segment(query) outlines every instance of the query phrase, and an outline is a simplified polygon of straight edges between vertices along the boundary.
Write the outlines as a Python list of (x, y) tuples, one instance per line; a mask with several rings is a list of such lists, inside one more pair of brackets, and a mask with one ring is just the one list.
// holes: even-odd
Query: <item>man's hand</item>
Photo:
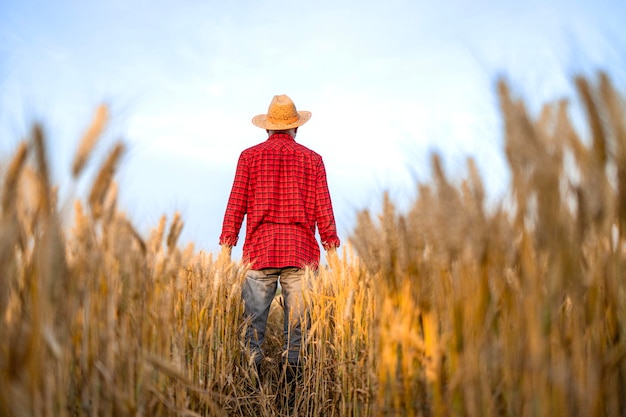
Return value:
[(337, 271), (339, 270), (340, 262), (337, 252), (336, 247), (329, 247), (326, 251), (327, 262), (329, 266), (330, 266), (332, 270)]
[(221, 247), (221, 251), (218, 257), (218, 263), (222, 264), (225, 263), (230, 263), (231, 261), (231, 257), (232, 247), (227, 245), (222, 245)]

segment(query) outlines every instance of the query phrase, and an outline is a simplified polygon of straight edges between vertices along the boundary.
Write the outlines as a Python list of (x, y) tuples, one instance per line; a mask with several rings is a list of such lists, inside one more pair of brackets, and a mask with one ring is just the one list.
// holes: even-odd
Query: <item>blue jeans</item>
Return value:
[(289, 267), (285, 268), (267, 268), (259, 270), (250, 270), (247, 275), (242, 290), (242, 296), (245, 303), (245, 314), (251, 321), (246, 331), (246, 341), (258, 367), (264, 355), (261, 346), (264, 341), (270, 306), (274, 298), (279, 279), (284, 300), (284, 348), (289, 363), (294, 364), (298, 363), (300, 347), (302, 340), (302, 331), (301, 324), (305, 311), (302, 288), (302, 281), (305, 271), (299, 268)]

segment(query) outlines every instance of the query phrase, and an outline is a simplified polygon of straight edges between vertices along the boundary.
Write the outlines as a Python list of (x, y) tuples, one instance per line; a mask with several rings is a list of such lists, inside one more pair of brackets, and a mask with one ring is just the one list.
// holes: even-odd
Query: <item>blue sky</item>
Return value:
[[(429, 181), (431, 152), (441, 153), (450, 177), (465, 175), (465, 157), (472, 156), (478, 161), (481, 174), (496, 199), (508, 186), (495, 88), (496, 78), (504, 75), (535, 113), (542, 103), (573, 95), (571, 77), (575, 74), (593, 75), (599, 69), (607, 71), (623, 92), (626, 85), (626, 3), (619, 1), (412, 1), (406, 0), (289, 2), (273, 0), (249, 1), (170, 1), (156, 0), (68, 1), (3, 0), (0, 4), (0, 159), (5, 161), (35, 119), (45, 123), (55, 179), (66, 207), (90, 185), (99, 161), (118, 138), (128, 145), (117, 179), (120, 184), (120, 206), (146, 236), (162, 215), (180, 211), (186, 223), (181, 242), (194, 242), (197, 248), (214, 252), (239, 152), (265, 139), (265, 132), (251, 125), (252, 116), (265, 112), (273, 94), (288, 94), (300, 109), (313, 112), (312, 120), (299, 130), (297, 140), (324, 156), (341, 238), (348, 240), (357, 209), (377, 207), (386, 189), (400, 205), (412, 198), (417, 181)], [(74, 150), (99, 103), (109, 103), (113, 119), (85, 176), (76, 184), (69, 175)]]

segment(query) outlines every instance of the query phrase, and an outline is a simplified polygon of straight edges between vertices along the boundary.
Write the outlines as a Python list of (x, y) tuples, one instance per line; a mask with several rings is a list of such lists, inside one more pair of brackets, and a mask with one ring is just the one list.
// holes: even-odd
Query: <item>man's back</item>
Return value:
[(330, 242), (338, 245), (332, 208), (323, 161), (320, 155), (295, 141), (290, 135), (283, 133), (274, 133), (265, 141), (242, 152), (240, 157), (224, 224), (222, 238), (227, 239), (239, 231), (243, 215), (247, 213), (246, 237), (244, 247), (244, 258), (252, 262), (255, 268), (295, 266), (317, 266), (319, 259), (319, 249), (315, 236), (315, 229), (317, 224), (323, 244)]
[(275, 134), (264, 142), (243, 152), (242, 158), (245, 158), (249, 168), (249, 187), (250, 195), (249, 200), (253, 205), (247, 220), (252, 224), (263, 222), (287, 224), (299, 224), (315, 227), (315, 194), (317, 179), (323, 166), (321, 156), (300, 144), (296, 143), (294, 139), (284, 134)]

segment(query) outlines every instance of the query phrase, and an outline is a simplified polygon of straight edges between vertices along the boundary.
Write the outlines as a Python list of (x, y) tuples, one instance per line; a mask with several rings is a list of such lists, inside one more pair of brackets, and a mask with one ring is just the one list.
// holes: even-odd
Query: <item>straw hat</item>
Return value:
[(252, 122), (255, 126), (268, 130), (285, 130), (295, 128), (304, 124), (311, 118), (311, 112), (307, 111), (297, 111), (294, 103), (288, 96), (283, 94), (274, 96), (268, 108), (268, 114), (261, 114), (253, 117)]

